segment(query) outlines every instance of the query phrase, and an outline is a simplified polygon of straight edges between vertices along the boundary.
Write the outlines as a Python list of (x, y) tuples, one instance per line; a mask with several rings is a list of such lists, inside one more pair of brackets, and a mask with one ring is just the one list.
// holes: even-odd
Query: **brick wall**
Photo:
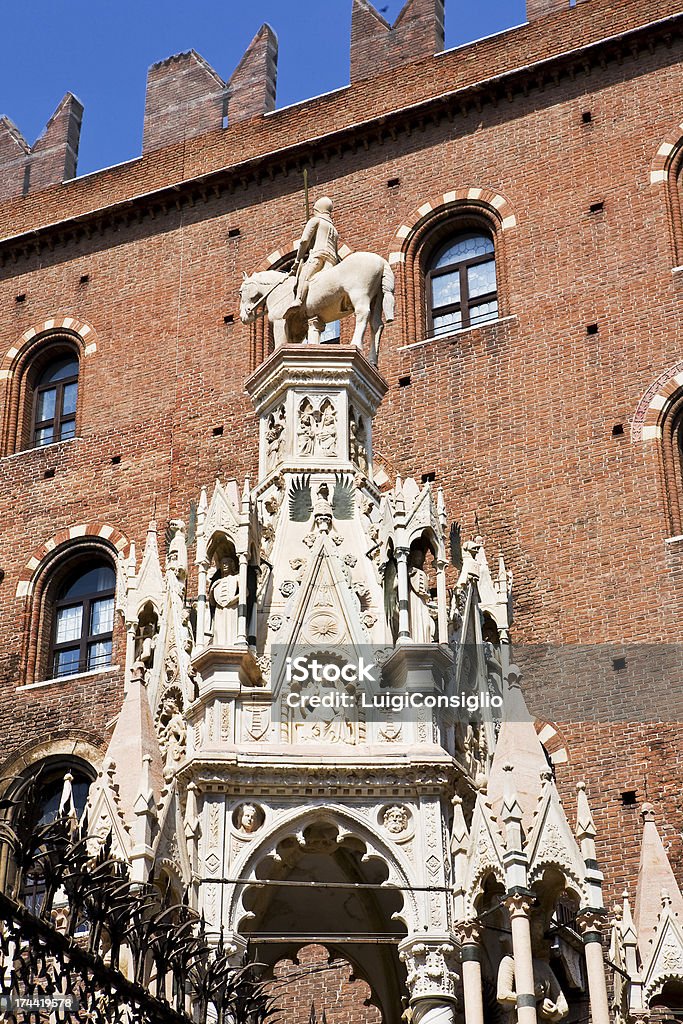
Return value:
[(302, 948), (297, 954), (296, 960), (280, 960), (273, 970), (274, 980), (270, 986), (270, 991), (277, 1004), (280, 1017), (294, 1024), (322, 1024), (323, 1018), (329, 1024), (381, 1024), (381, 1014), (377, 1007), (370, 1004), (371, 990), (366, 982), (354, 976), (351, 964), (331, 955), (325, 946), (311, 945)]
[[(455, 101), (421, 122), (397, 119), (366, 142), (305, 150), (312, 194), (330, 193), (343, 242), (387, 255), (402, 248), (398, 233), (420, 207), (452, 189), (481, 187), (505, 198), (516, 222), (503, 231), (500, 272), (505, 281), (505, 320), (446, 339), (427, 341), (421, 309), (412, 316), (417, 329), (408, 334), (402, 271), (397, 263), (397, 320), (385, 333), (379, 366), (391, 386), (377, 420), (376, 448), (391, 474), (436, 473), (452, 516), (469, 528), (477, 518), (490, 557), (502, 550), (515, 577), (515, 642), (555, 644), (659, 642), (678, 639), (683, 555), (667, 539), (657, 443), (632, 443), (628, 423), (652, 379), (678, 360), (681, 301), (664, 191), (649, 185), (651, 159), (681, 117), (680, 43), (672, 29), (668, 40), (623, 53), (607, 47), (605, 61), (531, 79), (495, 100)], [(0, 459), (0, 593), (2, 700), (0, 722), (7, 752), (23, 747), (32, 735), (83, 729), (103, 744), (122, 691), (119, 671), (35, 690), (15, 690), (23, 678), (26, 602), (15, 590), (33, 550), (65, 526), (93, 521), (109, 524), (140, 546), (154, 508), (162, 531), (168, 518), (183, 515), (213, 477), (255, 473), (257, 430), (242, 382), (253, 367), (254, 329), (239, 323), (237, 293), (242, 275), (299, 235), (304, 217), (302, 167), (266, 157), (269, 150), (455, 89), (674, 12), (664, 0), (616, 5), (594, 0), (440, 58), (425, 59), (292, 110), (244, 122), (239, 133), (242, 157), (263, 160), (257, 179), (244, 173), (156, 203), (131, 203), (115, 224), (103, 216), (10, 246), (1, 240), (49, 222), (85, 214), (192, 175), (217, 171), (235, 159), (235, 132), (219, 129), (120, 167), (0, 207), (0, 360), (31, 326), (60, 315), (93, 325), (97, 349), (83, 357), (78, 439), (48, 450), (23, 452)], [(635, 876), (637, 822), (633, 809), (621, 805), (622, 790), (658, 801), (663, 832), (674, 838), (673, 863), (683, 870), (677, 834), (683, 824), (675, 783), (682, 750), (676, 728), (616, 723), (563, 725), (572, 761), (558, 773), (570, 806), (572, 781), (584, 776), (597, 817), (599, 850), (612, 895)], [(595, 699), (619, 712), (621, 687), (610, 684)], [(123, 634), (116, 636), (115, 664), (123, 664)], [(606, 661), (598, 677), (611, 679)]]

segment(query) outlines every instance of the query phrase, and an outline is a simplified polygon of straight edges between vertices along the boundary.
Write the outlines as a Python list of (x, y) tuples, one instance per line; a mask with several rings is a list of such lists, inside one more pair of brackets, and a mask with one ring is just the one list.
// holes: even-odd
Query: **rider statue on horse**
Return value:
[(361, 348), (366, 327), (369, 323), (373, 334), (370, 351), (370, 360), (376, 362), (380, 338), (385, 323), (394, 319), (394, 274), (387, 261), (375, 254), (364, 252), (351, 253), (340, 262), (338, 252), (338, 235), (332, 220), (332, 200), (323, 196), (316, 203), (299, 242), (294, 265), (290, 273), (271, 270), (245, 276), (240, 291), (240, 315), (243, 322), (251, 322), (261, 315), (267, 315), (273, 327), (276, 348), (285, 343), (318, 342), (325, 325), (352, 314), (356, 317), (352, 343)]
[(338, 234), (331, 217), (333, 205), (329, 197), (323, 197), (314, 204), (313, 215), (308, 221), (300, 240), (293, 271), (297, 280), (296, 295), (289, 312), (306, 307), (310, 278), (328, 266), (334, 266), (339, 262), (338, 247)]

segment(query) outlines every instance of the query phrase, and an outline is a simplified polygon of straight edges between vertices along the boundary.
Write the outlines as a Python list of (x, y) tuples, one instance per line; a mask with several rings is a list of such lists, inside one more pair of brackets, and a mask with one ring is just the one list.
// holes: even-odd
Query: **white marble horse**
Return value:
[(323, 270), (311, 277), (305, 310), (294, 309), (290, 315), (286, 316), (294, 300), (296, 280), (291, 274), (270, 270), (244, 277), (240, 292), (240, 316), (243, 323), (251, 322), (265, 313), (272, 324), (276, 348), (286, 343), (318, 342), (324, 325), (354, 313), (356, 322), (352, 343), (360, 348), (368, 322), (373, 333), (370, 359), (376, 361), (384, 323), (394, 320), (394, 274), (388, 262), (378, 255), (366, 251), (349, 254), (341, 263)]

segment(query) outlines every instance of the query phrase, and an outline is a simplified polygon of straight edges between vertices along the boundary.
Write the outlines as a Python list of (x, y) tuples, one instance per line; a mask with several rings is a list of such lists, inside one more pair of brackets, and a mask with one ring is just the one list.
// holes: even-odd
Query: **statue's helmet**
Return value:
[(331, 215), (333, 207), (332, 200), (328, 197), (322, 197), (316, 201), (313, 208), (313, 213), (324, 215)]

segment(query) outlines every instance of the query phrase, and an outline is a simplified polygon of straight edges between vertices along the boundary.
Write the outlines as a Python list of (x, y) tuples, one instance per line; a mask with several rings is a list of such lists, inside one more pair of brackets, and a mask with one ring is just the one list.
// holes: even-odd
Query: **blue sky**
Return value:
[[(0, 65), (0, 113), (11, 118), (32, 145), (65, 92), (73, 91), (85, 105), (78, 171), (82, 174), (135, 157), (140, 154), (146, 74), (149, 64), (193, 47), (225, 78), (229, 76), (261, 23), (268, 21), (279, 37), (278, 108), (348, 84), (351, 0), (178, 0), (23, 0), (6, 0), (0, 6), (0, 33), (3, 55)], [(525, 21), (524, 0), (446, 0), (446, 47), (452, 47)], [(377, 0), (377, 6), (392, 23), (402, 7), (402, 0)]]

